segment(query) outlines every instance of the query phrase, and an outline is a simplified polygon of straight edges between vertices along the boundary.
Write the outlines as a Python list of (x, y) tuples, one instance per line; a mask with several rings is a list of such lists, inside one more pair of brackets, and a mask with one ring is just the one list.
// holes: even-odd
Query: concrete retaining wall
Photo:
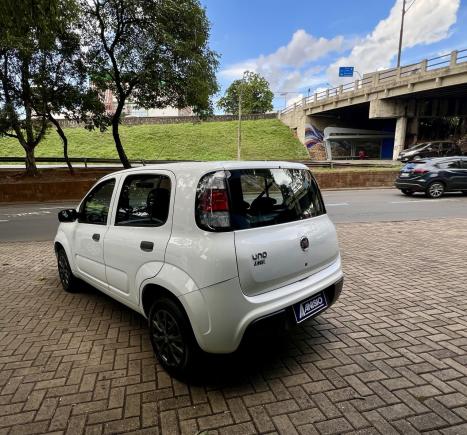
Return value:
[[(68, 181), (43, 181), (29, 182), (25, 181), (19, 182), (6, 182), (0, 183), (0, 202), (38, 202), (47, 201), (80, 200), (100, 176), (94, 175), (87, 179), (77, 179)], [(337, 171), (335, 172), (316, 172), (315, 176), (319, 184), (321, 189), (343, 188), (388, 187), (392, 186), (397, 175), (398, 171), (381, 171), (377, 172), (363, 171)], [(109, 171), (103, 172), (99, 175), (102, 176)]]
[(318, 182), (321, 189), (343, 188), (390, 187), (394, 185), (394, 182), (399, 172), (397, 171), (391, 171), (376, 171), (372, 172), (368, 171), (347, 171), (325, 172), (319, 172), (314, 174)]
[[(234, 121), (238, 119), (238, 115), (213, 115), (201, 121), (197, 116), (170, 116), (148, 117), (126, 117), (122, 118), (122, 124), (131, 126), (134, 125), (161, 124), (193, 123), (204, 122), (213, 122)], [(242, 115), (242, 120), (276, 119), (278, 117), (277, 113), (267, 113), (265, 114), (252, 114)], [(77, 127), (83, 127), (83, 125), (73, 121), (63, 119), (58, 121), (63, 128)]]

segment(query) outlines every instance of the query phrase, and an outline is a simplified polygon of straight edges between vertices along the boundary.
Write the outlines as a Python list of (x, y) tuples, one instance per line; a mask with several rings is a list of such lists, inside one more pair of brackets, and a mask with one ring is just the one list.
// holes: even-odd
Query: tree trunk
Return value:
[(121, 162), (125, 169), (131, 168), (131, 165), (127, 157), (123, 147), (121, 141), (119, 134), (119, 122), (121, 114), (123, 109), (124, 101), (123, 102), (119, 102), (115, 113), (112, 118), (112, 132), (117, 151)]
[(63, 152), (64, 158), (69, 170), (71, 175), (74, 175), (74, 170), (69, 159), (68, 152), (68, 141), (66, 136), (58, 121), (51, 115), (49, 115), (49, 120), (53, 123), (55, 127), (57, 132), (61, 139), (63, 144)]
[(28, 147), (25, 148), (26, 154), (26, 175), (31, 176), (36, 176), (38, 175), (38, 171), (35, 160), (34, 152), (34, 148)]

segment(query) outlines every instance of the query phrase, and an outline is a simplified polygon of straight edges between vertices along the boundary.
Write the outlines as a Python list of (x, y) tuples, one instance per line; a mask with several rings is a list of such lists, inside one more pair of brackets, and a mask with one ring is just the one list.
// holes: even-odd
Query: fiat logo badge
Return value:
[(300, 241), (300, 246), (303, 251), (307, 250), (309, 247), (309, 239), (306, 237), (302, 237)]

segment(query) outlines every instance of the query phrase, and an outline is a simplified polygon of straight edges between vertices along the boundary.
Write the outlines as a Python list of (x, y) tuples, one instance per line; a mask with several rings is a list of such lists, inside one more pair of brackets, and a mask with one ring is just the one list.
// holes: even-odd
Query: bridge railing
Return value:
[(352, 92), (367, 87), (376, 86), (381, 83), (386, 84), (390, 82), (442, 68), (450, 67), (467, 62), (467, 48), (460, 50), (455, 50), (449, 53), (420, 61), (420, 62), (404, 65), (398, 68), (392, 68), (381, 71), (377, 71), (369, 74), (365, 74), (363, 78), (334, 87), (316, 92), (311, 96), (305, 97), (300, 101), (287, 107), (279, 113), (282, 115), (288, 113), (300, 107), (316, 103), (319, 101), (339, 96), (347, 92)]

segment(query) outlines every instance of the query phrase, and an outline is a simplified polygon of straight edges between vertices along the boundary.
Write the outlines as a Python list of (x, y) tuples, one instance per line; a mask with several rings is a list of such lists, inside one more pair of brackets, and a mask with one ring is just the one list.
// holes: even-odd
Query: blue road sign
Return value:
[(354, 69), (354, 67), (339, 67), (339, 77), (353, 77)]

